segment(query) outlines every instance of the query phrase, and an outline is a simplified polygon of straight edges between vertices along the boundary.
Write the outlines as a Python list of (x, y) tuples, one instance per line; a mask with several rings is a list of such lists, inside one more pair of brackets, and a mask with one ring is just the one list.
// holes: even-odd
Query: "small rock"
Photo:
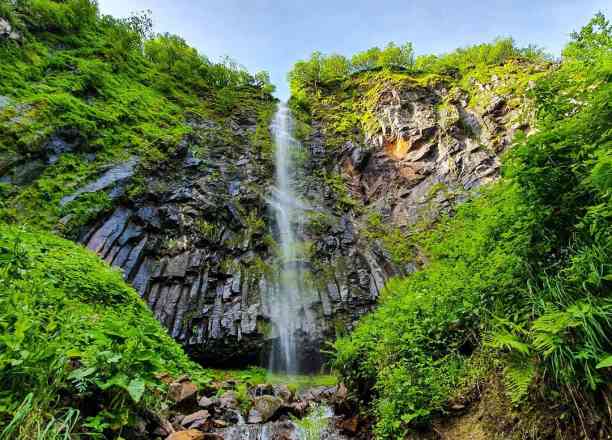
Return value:
[(203, 408), (209, 408), (217, 403), (217, 399), (211, 399), (205, 396), (204, 396), (198, 401), (198, 405)]
[(216, 419), (212, 421), (215, 428), (224, 428), (228, 426), (228, 423), (225, 421), (220, 419)]
[(233, 409), (238, 407), (239, 405), (238, 400), (235, 393), (232, 391), (227, 391), (219, 398), (219, 402), (221, 407), (226, 408)]
[(20, 40), (21, 38), (21, 34), (14, 30), (13, 29), (10, 23), (5, 19), (0, 17), (0, 37), (5, 37), (14, 40)]
[(287, 385), (284, 384), (274, 385), (274, 395), (282, 399), (283, 401), (288, 402), (292, 400), (293, 394), (287, 386)]
[(205, 410), (200, 410), (196, 412), (189, 415), (185, 416), (181, 422), (181, 425), (185, 427), (192, 427), (197, 422), (203, 422), (209, 418), (209, 412)]
[(155, 374), (155, 378), (168, 385), (172, 383), (173, 381), (169, 373), (163, 372), (165, 373), (157, 373)]
[(197, 386), (191, 382), (172, 382), (169, 387), (169, 398), (177, 403), (186, 403), (192, 400), (195, 402), (197, 390)]
[(166, 440), (204, 440), (205, 436), (203, 432), (193, 429), (188, 430), (176, 432), (167, 437)]
[(291, 412), (294, 415), (298, 417), (302, 417), (306, 414), (308, 407), (309, 409), (309, 403), (304, 400), (300, 400), (292, 403), (286, 407), (290, 413)]
[(452, 405), (451, 405), (450, 409), (454, 411), (461, 411), (461, 410), (465, 409), (465, 405), (457, 403)]
[(348, 397), (348, 390), (346, 386), (342, 383), (338, 386), (336, 393), (335, 394), (335, 398), (340, 401), (345, 401)]
[(251, 393), (253, 397), (256, 397), (266, 395), (274, 395), (274, 387), (270, 384), (260, 384), (253, 388)]
[(251, 409), (248, 414), (247, 423), (251, 424), (255, 424), (262, 423), (263, 421), (262, 415), (255, 409)]

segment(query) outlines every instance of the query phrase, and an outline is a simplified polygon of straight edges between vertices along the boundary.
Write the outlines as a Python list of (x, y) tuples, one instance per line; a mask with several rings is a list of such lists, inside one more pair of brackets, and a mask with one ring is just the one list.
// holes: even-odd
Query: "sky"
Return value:
[(295, 61), (307, 58), (315, 49), (324, 53), (340, 53), (348, 56), (374, 46), (382, 47), (391, 41), (401, 44), (407, 41), (413, 42), (416, 54), (443, 53), (463, 46), (490, 41), (497, 37), (513, 37), (519, 45), (535, 44), (558, 56), (571, 31), (580, 29), (599, 10), (612, 19), (612, 0), (434, 0), (283, 0), (98, 0), (101, 12), (118, 17), (127, 17), (133, 12), (150, 9), (152, 13), (155, 32), (167, 32), (179, 35), (211, 60), (219, 60), (226, 54), (252, 72), (267, 70), (277, 88), (276, 96), (287, 100), (289, 93), (286, 77)]

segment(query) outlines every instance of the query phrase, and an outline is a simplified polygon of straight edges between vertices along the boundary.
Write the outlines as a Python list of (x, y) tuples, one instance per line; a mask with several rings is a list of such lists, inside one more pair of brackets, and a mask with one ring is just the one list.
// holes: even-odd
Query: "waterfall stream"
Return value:
[(305, 293), (302, 270), (299, 263), (298, 244), (295, 236), (304, 206), (295, 193), (295, 154), (303, 147), (293, 136), (293, 122), (290, 110), (285, 103), (280, 103), (271, 125), (272, 134), (275, 145), (276, 187), (269, 203), (274, 212), (278, 230), (277, 239), (279, 246), (279, 268), (278, 279), (268, 297), (270, 316), (277, 337), (270, 354), (269, 366), (271, 371), (279, 371), (294, 374), (300, 371), (296, 342), (296, 333), (302, 326), (302, 309)]

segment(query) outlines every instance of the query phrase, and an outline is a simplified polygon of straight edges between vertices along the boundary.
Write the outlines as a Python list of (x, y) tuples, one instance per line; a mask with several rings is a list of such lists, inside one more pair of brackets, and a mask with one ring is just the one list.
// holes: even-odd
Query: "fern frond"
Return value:
[(535, 376), (536, 370), (535, 364), (530, 360), (522, 359), (513, 360), (504, 370), (504, 384), (508, 395), (514, 405), (518, 404), (524, 399), (527, 394), (529, 387), (533, 381)]

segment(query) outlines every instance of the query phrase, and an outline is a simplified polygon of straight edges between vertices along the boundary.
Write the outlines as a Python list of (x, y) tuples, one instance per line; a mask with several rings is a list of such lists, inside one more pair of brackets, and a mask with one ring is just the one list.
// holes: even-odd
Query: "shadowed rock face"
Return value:
[[(272, 165), (266, 158), (255, 153), (245, 137), (243, 147), (206, 145), (206, 155), (195, 157), (192, 152), (202, 141), (196, 136), (186, 141), (175, 157), (151, 171), (146, 179), (144, 194), (135, 199), (122, 201), (112, 212), (84, 229), (79, 240), (111, 264), (119, 268), (148, 304), (156, 317), (193, 356), (207, 365), (234, 366), (249, 364), (266, 364), (269, 351), (279, 335), (270, 323), (270, 309), (265, 297), (275, 284), (269, 246), (264, 237), (276, 228), (266, 200), (271, 191)], [(311, 300), (302, 311), (306, 318), (295, 333), (300, 348), (300, 362), (305, 370), (317, 370), (323, 364), (319, 348), (325, 339), (333, 338), (339, 323), (348, 328), (364, 313), (371, 309), (385, 280), (391, 273), (382, 252), (360, 247), (349, 217), (335, 219), (337, 225), (325, 236), (309, 237), (330, 261), (340, 256), (351, 263), (338, 268), (325, 283), (318, 285)], [(124, 183), (122, 175), (104, 188), (108, 191)], [(102, 180), (115, 176), (115, 167), (102, 176)], [(241, 132), (249, 132), (249, 124), (235, 128)], [(310, 270), (310, 262), (303, 262), (306, 270)], [(75, 194), (87, 191), (90, 184)]]

